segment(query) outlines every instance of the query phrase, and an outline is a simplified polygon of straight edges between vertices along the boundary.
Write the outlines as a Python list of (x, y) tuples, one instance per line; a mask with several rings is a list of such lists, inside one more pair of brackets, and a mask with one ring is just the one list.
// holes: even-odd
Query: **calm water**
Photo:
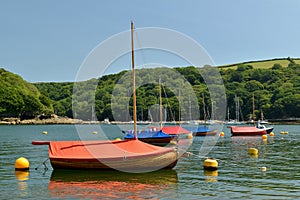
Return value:
[[(193, 143), (189, 148), (190, 156), (181, 157), (175, 169), (144, 174), (129, 174), (118, 172), (83, 171), (53, 171), (48, 159), (48, 146), (31, 146), (32, 140), (63, 140), (86, 139), (106, 139), (97, 125), (80, 125), (78, 134), (74, 125), (51, 125), (7, 126), (0, 126), (0, 134), (1, 138), (0, 145), (0, 178), (1, 199), (55, 199), (59, 198), (76, 199), (102, 199), (109, 198), (122, 199), (126, 198), (139, 199), (248, 199), (300, 199), (300, 125), (274, 125), (275, 138), (268, 137), (268, 142), (263, 142), (260, 137), (250, 137), (246, 138), (230, 137), (229, 129), (224, 126), (225, 138), (211, 137), (195, 137)], [(22, 156), (28, 158), (31, 164), (29, 173), (15, 173), (14, 166), (15, 160)], [(210, 172), (203, 170), (203, 155), (218, 159), (219, 165), (218, 171)], [(108, 138), (112, 139), (123, 136), (116, 126), (104, 125), (102, 129), (109, 130)], [(250, 147), (258, 148), (259, 153), (258, 157), (250, 157), (247, 152)], [(279, 134), (281, 131), (289, 131), (286, 135)], [(49, 169), (45, 170), (43, 164), (44, 160)], [(267, 167), (267, 172), (262, 172), (261, 167)], [(47, 136), (41, 133), (47, 131)], [(95, 130), (99, 134), (92, 134)]]

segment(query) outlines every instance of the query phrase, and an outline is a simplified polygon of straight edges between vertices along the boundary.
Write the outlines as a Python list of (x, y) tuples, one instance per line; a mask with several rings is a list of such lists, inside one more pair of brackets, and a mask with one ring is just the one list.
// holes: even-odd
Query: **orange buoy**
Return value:
[(191, 134), (187, 134), (187, 138), (189, 139), (193, 139), (193, 134), (189, 133)]
[(224, 137), (225, 133), (224, 135), (224, 132), (220, 132), (219, 136), (222, 137)]
[(274, 133), (272, 132), (268, 135), (270, 135), (270, 137), (274, 137)]
[(267, 139), (267, 135), (262, 135), (262, 139), (265, 140)]

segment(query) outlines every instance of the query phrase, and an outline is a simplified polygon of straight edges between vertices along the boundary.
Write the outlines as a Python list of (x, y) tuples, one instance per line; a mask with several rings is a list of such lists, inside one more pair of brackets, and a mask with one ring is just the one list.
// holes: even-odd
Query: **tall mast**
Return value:
[(179, 88), (178, 104), (179, 105), (178, 108), (178, 122), (180, 126), (181, 122), (181, 106), (180, 108), (181, 104), (180, 105), (181, 97), (181, 93)]
[(204, 99), (204, 93), (202, 93), (202, 96), (203, 100), (202, 98), (203, 102), (203, 108), (204, 120), (204, 124), (206, 124), (206, 110), (205, 105), (206, 107)]
[(239, 99), (235, 94), (235, 107), (236, 105), (235, 110), (236, 117), (235, 118), (238, 123), (239, 119)]
[(191, 108), (191, 100), (189, 95), (189, 120), (192, 121), (192, 117)]
[(254, 103), (254, 95), (253, 93), (252, 100), (252, 116), (253, 122), (255, 120), (254, 113), (254, 108), (255, 110)]
[(131, 22), (131, 45), (132, 49), (131, 53), (132, 67), (132, 72), (133, 88), (133, 112), (134, 128), (134, 139), (137, 139), (137, 122), (136, 99), (136, 87), (135, 78), (134, 61), (134, 24), (132, 20)]
[(163, 121), (162, 116), (162, 91), (160, 90), (162, 90), (161, 86), (162, 88), (161, 80), (159, 77), (159, 100), (160, 104), (159, 105), (160, 119), (160, 131), (162, 128), (162, 119)]

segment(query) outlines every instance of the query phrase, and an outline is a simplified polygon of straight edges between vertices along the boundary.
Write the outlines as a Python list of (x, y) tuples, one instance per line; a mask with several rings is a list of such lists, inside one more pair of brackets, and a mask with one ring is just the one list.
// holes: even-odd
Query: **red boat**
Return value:
[(231, 132), (232, 136), (254, 136), (263, 135), (267, 134), (267, 131), (263, 129), (259, 129), (255, 127), (251, 126), (230, 126)]
[(177, 150), (174, 148), (159, 147), (142, 142), (136, 139), (131, 140), (115, 141), (39, 141), (32, 141), (33, 145), (49, 145), (49, 156), (51, 164), (54, 169), (106, 169), (104, 170), (111, 169), (135, 172), (144, 171), (151, 171), (164, 168), (169, 169), (173, 168), (177, 163), (178, 155)]

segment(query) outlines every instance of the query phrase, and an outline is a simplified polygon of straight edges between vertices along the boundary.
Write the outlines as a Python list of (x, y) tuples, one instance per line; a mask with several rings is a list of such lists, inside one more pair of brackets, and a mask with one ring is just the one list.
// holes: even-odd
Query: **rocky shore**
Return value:
[(37, 124), (35, 125), (50, 124), (82, 124), (86, 123), (82, 120), (78, 119), (74, 119), (66, 117), (61, 117), (56, 115), (52, 115), (50, 118), (42, 119), (38, 118), (22, 120), (19, 118), (2, 118), (0, 121), (0, 125), (18, 125), (18, 124), (22, 125)]

